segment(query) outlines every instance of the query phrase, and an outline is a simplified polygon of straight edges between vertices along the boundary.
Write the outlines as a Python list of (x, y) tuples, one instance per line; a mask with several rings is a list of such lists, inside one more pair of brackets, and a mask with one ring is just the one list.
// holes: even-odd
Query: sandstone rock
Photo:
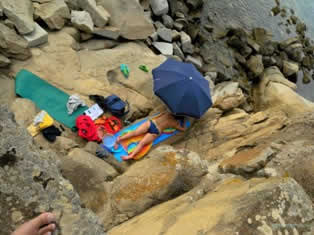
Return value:
[(41, 4), (38, 9), (35, 10), (35, 14), (38, 16), (47, 24), (50, 29), (61, 29), (64, 25), (67, 19), (70, 19), (70, 12), (68, 7), (65, 3), (64, 0), (57, 0), (42, 4)]
[(163, 15), (168, 13), (169, 9), (169, 6), (167, 0), (150, 0), (150, 4), (154, 14), (157, 16)]
[(303, 71), (303, 77), (302, 82), (305, 84), (307, 84), (311, 82), (311, 73), (308, 71)]
[(184, 27), (184, 25), (183, 24), (178, 22), (174, 22), (174, 28), (179, 31), (182, 31)]
[(250, 47), (253, 48), (256, 53), (259, 53), (260, 49), (260, 47), (253, 39), (249, 38), (247, 38), (247, 42)]
[(173, 28), (173, 24), (174, 22), (172, 18), (170, 17), (172, 16), (167, 15), (163, 15), (162, 18), (163, 23), (167, 28), (171, 29)]
[(243, 175), (250, 174), (251, 174), (259, 170), (265, 166), (271, 159), (275, 154), (274, 150), (271, 148), (267, 146), (263, 145), (255, 147), (254, 148), (241, 151), (237, 153), (233, 156), (230, 158), (225, 160), (221, 163), (220, 163), (219, 167), (224, 173), (245, 174)]
[[(152, 102), (158, 102), (157, 97), (155, 101), (152, 91), (152, 79), (148, 79), (149, 75), (138, 69), (139, 61), (145, 62), (148, 68), (154, 68), (160, 65), (166, 59), (162, 56), (156, 56), (144, 43), (122, 43), (113, 49), (100, 50), (95, 53), (94, 51), (82, 50), (77, 52), (73, 48), (75, 41), (70, 35), (64, 32), (53, 32), (49, 34), (49, 43), (45, 45), (42, 49), (33, 48), (32, 52), (35, 56), (26, 63), (15, 62), (11, 67), (13, 76), (23, 68), (32, 71), (36, 71), (36, 74), (48, 82), (70, 94), (77, 94), (88, 102), (88, 95), (93, 94), (100, 94), (106, 97), (112, 93), (117, 94), (123, 99), (130, 103), (131, 110), (129, 114), (133, 118), (146, 116), (152, 110), (154, 106)], [(132, 72), (129, 79), (125, 79), (119, 68), (121, 61), (123, 57), (123, 62), (127, 64)]]
[(4, 26), (5, 25), (11, 29), (15, 30), (15, 24), (11, 21), (9, 19), (5, 19), (7, 20), (4, 20), (3, 24), (4, 22)]
[(112, 40), (106, 40), (96, 39), (92, 39), (80, 44), (81, 48), (81, 49), (94, 50), (110, 49), (115, 47), (119, 44), (116, 41)]
[(180, 57), (183, 61), (185, 57), (184, 54), (181, 49), (178, 45), (177, 43), (173, 43), (173, 54), (179, 57)]
[(191, 63), (196, 66), (199, 70), (202, 68), (203, 64), (201, 60), (201, 59), (196, 58), (189, 55), (188, 55), (185, 60), (187, 62)]
[[(65, 2), (71, 10), (80, 10), (79, 1), (80, 0), (65, 0)], [(42, 0), (44, 1), (46, 0)]]
[(108, 24), (109, 21), (111, 16), (110, 15), (104, 7), (100, 5), (96, 5), (96, 1), (94, 0), (79, 0), (80, 7), (90, 13), (91, 16), (96, 27), (103, 27)]
[[(1, 170), (0, 177), (1, 186), (0, 191), (0, 200), (1, 204), (0, 211), (0, 225), (2, 234), (9, 234), (21, 224), (31, 219), (36, 215), (45, 211), (50, 211), (56, 214), (58, 225), (56, 233), (60, 232), (71, 235), (95, 234), (100, 235), (104, 235), (103, 227), (99, 219), (90, 210), (82, 208), (80, 198), (69, 182), (62, 177), (56, 161), (57, 155), (50, 151), (41, 151), (34, 146), (31, 138), (24, 128), (19, 127), (13, 120), (11, 115), (6, 109), (0, 108), (0, 123), (1, 127), (0, 136), (0, 166)], [(11, 217), (14, 211), (14, 218)]]
[(181, 34), (176, 30), (172, 30), (172, 40), (175, 41), (180, 40), (181, 36)]
[(157, 33), (159, 37), (163, 40), (167, 42), (172, 42), (172, 33), (171, 29), (165, 28), (166, 27), (161, 27), (157, 29)]
[(151, 35), (150, 36), (150, 37), (152, 40), (154, 42), (158, 40), (158, 34), (159, 33), (155, 32)]
[(263, 64), (262, 57), (261, 55), (257, 55), (255, 56), (251, 56), (247, 63), (248, 68), (253, 72), (256, 77), (262, 74), (264, 70), (264, 66)]
[(80, 35), (81, 42), (82, 40), (83, 42), (88, 40), (92, 38), (93, 38), (94, 35), (92, 34), (82, 32)]
[(181, 40), (182, 48), (183, 52), (190, 54), (192, 54), (194, 51), (194, 49), (190, 36), (183, 31), (181, 33)]
[(27, 41), (15, 33), (15, 31), (0, 23), (0, 44), (1, 52), (6, 56), (10, 58), (21, 59), (19, 60), (24, 60), (28, 59), (31, 55), (30, 51), (28, 48)]
[(98, 3), (104, 7), (111, 14), (110, 25), (119, 28), (121, 33), (121, 36), (127, 39), (133, 40), (140, 39), (145, 39), (149, 36), (154, 32), (154, 28), (151, 22), (147, 20), (143, 12), (143, 9), (137, 0), (99, 0)]
[(14, 23), (17, 29), (20, 34), (27, 34), (33, 32), (33, 31), (35, 27), (33, 19), (33, 13), (34, 11), (33, 6), (31, 0), (26, 0), (22, 1), (16, 0), (3, 0), (0, 2), (0, 6), (3, 10), (3, 12), (8, 18), (10, 20)]
[(127, 233), (128, 235), (143, 234), (147, 234), (156, 235), (162, 233), (166, 235), (175, 234), (197, 234), (201, 231), (206, 234), (280, 234), (289, 223), (291, 231), (303, 231), (309, 234), (313, 232), (313, 224), (312, 219), (314, 218), (313, 207), (311, 201), (300, 185), (294, 180), (290, 178), (271, 178), (269, 179), (252, 179), (247, 181), (239, 179), (226, 179), (212, 190), (211, 192), (207, 193), (198, 200), (188, 195), (184, 195), (174, 200), (172, 200), (155, 207), (123, 224), (116, 227), (109, 231), (107, 235), (115, 235)]
[(297, 73), (299, 70), (299, 65), (296, 63), (295, 63), (288, 61), (283, 61), (283, 72), (285, 76), (290, 76)]
[(285, 49), (285, 51), (290, 59), (300, 63), (302, 62), (304, 55), (303, 50), (299, 48), (293, 49), (289, 47)]
[(0, 55), (0, 67), (2, 68), (3, 67), (7, 67), (10, 63), (11, 65), (11, 62), (8, 58), (1, 54)]
[(94, 29), (94, 24), (91, 17), (89, 13), (85, 11), (74, 11), (74, 9), (71, 13), (71, 22), (74, 26), (75, 27), (84, 32), (88, 33), (92, 33)]
[(81, 38), (79, 30), (73, 27), (65, 27), (60, 31), (64, 32), (72, 37), (75, 41), (79, 42)]
[(117, 27), (108, 26), (107, 27), (101, 28), (95, 28), (94, 32), (93, 33), (100, 36), (111, 39), (116, 40), (119, 38), (120, 34), (120, 29), (116, 28)]
[(19, 98), (17, 98), (13, 103), (11, 107), (10, 108), (11, 110), (14, 114), (15, 119), (18, 124), (23, 127), (26, 128), (32, 123), (34, 118), (38, 112), (40, 110), (38, 110), (33, 102), (27, 99)]
[(271, 38), (267, 31), (265, 29), (261, 28), (254, 28), (252, 33), (255, 40), (259, 45), (261, 45), (265, 42), (269, 40)]
[(104, 185), (106, 181), (110, 181), (114, 179), (118, 174), (115, 169), (105, 162), (95, 156), (88, 153), (82, 150), (83, 149), (76, 148), (69, 153), (68, 156), (61, 159), (62, 163), (61, 167), (63, 174), (73, 185), (75, 189), (79, 194), (81, 199), (85, 206), (93, 211), (97, 214), (101, 211), (107, 199), (107, 195), (106, 190)]
[(245, 98), (242, 91), (239, 87), (239, 84), (235, 82), (225, 82), (218, 84), (215, 88), (212, 98), (213, 102), (213, 107), (216, 107), (223, 110), (224, 111), (230, 110), (238, 107), (245, 102)]
[(153, 42), (153, 45), (161, 54), (166, 55), (172, 55), (173, 53), (173, 45), (171, 43), (159, 42)]
[(36, 47), (47, 42), (48, 42), (48, 33), (40, 26), (36, 23), (35, 24), (35, 28), (33, 32), (29, 34), (27, 34), (23, 36), (24, 38), (28, 43), (28, 47)]
[(271, 67), (266, 69), (261, 79), (261, 81), (258, 85), (254, 87), (253, 91), (255, 103), (258, 109), (263, 108), (267, 108), (278, 109), (283, 111), (292, 116), (299, 113), (308, 112), (312, 111), (314, 107), (313, 103), (306, 100), (302, 97), (293, 91), (293, 89), (296, 89), (296, 85), (285, 78), (282, 74), (277, 67)]
[(3, 106), (4, 105), (10, 106), (14, 101), (16, 97), (15, 92), (15, 81), (14, 79), (10, 79), (2, 75), (0, 77), (0, 102)]
[(115, 208), (116, 212), (109, 217), (108, 215), (104, 217), (104, 221), (109, 222), (111, 219), (113, 225), (124, 221), (141, 213), (158, 202), (166, 201), (180, 193), (186, 192), (198, 184), (203, 176), (207, 173), (207, 166), (204, 161), (201, 161), (200, 157), (195, 153), (183, 150), (179, 151), (169, 146), (164, 145), (151, 152), (145, 159), (133, 165), (122, 175), (116, 178), (113, 182), (111, 192), (111, 208)]
[(74, 140), (61, 136), (57, 136), (56, 139), (55, 144), (54, 142), (55, 147), (58, 152), (63, 154), (66, 155), (73, 149), (78, 147), (78, 145)]

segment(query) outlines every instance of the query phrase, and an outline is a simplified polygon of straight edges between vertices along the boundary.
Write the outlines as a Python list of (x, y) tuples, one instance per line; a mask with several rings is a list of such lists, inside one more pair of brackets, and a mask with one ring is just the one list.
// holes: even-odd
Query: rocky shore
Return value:
[[(0, 165), (0, 234), (9, 234), (18, 225), (43, 211), (53, 211), (58, 217), (58, 234), (279, 234), (313, 234), (314, 212), (313, 208), (314, 190), (311, 184), (313, 176), (314, 104), (296, 93), (296, 80), (301, 79), (306, 84), (314, 78), (314, 45), (308, 33), (306, 24), (300, 20), (293, 10), (283, 6), (279, 1), (266, 4), (271, 18), (281, 15), (282, 28), (289, 37), (278, 38), (275, 28), (247, 27), (222, 21), (219, 6), (198, 0), (95, 0), (0, 0)], [(119, 163), (109, 157), (104, 161), (96, 156), (98, 145), (91, 142), (87, 143), (67, 128), (54, 144), (48, 143), (41, 135), (31, 138), (25, 129), (40, 110), (31, 101), (15, 96), (14, 77), (22, 69), (27, 69), (69, 94), (78, 94), (88, 105), (92, 103), (87, 97), (92, 94), (107, 95), (116, 94), (130, 103), (131, 111), (126, 118), (131, 122), (157, 112), (162, 104), (152, 93), (151, 71), (169, 57), (194, 64), (209, 82), (214, 106), (185, 133), (156, 148), (140, 161)], [(131, 75), (126, 80), (119, 68), (121, 63), (129, 65)], [(149, 73), (140, 70), (139, 65), (147, 65)]]

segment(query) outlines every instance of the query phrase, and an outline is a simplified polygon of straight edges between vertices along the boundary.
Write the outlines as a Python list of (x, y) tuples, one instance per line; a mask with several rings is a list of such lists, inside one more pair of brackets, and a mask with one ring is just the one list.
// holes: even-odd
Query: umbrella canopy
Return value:
[(173, 114), (177, 115), (181, 115), (199, 118), (212, 106), (212, 102), (210, 92), (209, 83), (196, 69), (193, 64), (180, 62), (172, 59), (168, 59), (158, 67), (152, 70), (153, 78), (154, 92), (168, 107)]

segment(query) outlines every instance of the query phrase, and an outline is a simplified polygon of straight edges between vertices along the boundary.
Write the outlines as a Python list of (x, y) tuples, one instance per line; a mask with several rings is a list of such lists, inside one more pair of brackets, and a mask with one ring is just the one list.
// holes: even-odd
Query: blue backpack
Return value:
[[(129, 103), (126, 101), (121, 100), (121, 98), (115, 95), (109, 95), (111, 96), (106, 97), (104, 101), (106, 105), (106, 109), (114, 115), (114, 116), (121, 117), (125, 116), (129, 111)], [(127, 111), (126, 109), (127, 107)]]

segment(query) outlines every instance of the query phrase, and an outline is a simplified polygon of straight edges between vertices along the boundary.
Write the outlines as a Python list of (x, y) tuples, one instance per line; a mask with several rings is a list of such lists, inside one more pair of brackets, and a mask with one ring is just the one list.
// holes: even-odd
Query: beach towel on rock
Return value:
[(75, 127), (75, 122), (76, 118), (89, 108), (87, 107), (80, 107), (76, 110), (70, 115), (68, 115), (67, 104), (69, 97), (69, 95), (45, 81), (40, 78), (34, 74), (28, 71), (23, 69), (16, 75), (15, 84), (15, 88), (16, 94), (24, 98), (32, 100), (36, 105), (39, 108), (46, 111), (49, 115), (59, 122), (70, 128)]
[[(108, 150), (113, 153), (114, 157), (119, 161), (122, 162), (122, 156), (125, 156), (132, 152), (136, 146), (143, 137), (144, 135), (140, 136), (133, 137), (127, 140), (123, 141), (123, 143), (119, 145), (118, 149), (116, 151), (113, 147), (107, 148), (102, 143), (102, 147)], [(137, 160), (143, 157), (148, 153), (152, 146), (156, 145), (179, 133), (180, 132), (174, 129), (167, 129), (153, 141), (153, 143), (146, 146), (135, 156), (136, 161)], [(122, 135), (130, 131), (136, 130), (141, 124), (148, 120), (147, 118), (143, 120), (142, 120), (127, 127), (115, 134), (114, 136), (115, 140), (117, 137)], [(186, 127), (190, 127), (190, 123), (187, 119), (186, 122)], [(107, 137), (110, 138), (112, 137)], [(107, 141), (102, 141), (105, 142)]]

